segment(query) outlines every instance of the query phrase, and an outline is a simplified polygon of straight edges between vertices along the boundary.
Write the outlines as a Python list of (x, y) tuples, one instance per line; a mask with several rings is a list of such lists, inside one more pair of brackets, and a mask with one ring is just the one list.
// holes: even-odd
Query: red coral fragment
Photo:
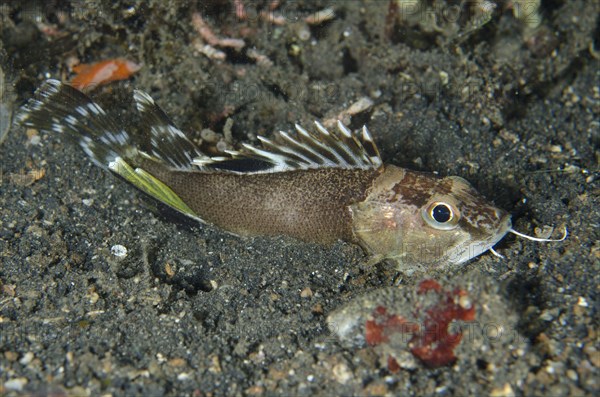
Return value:
[(418, 294), (423, 294), (429, 291), (441, 292), (442, 291), (442, 287), (436, 280), (430, 279), (426, 279), (422, 281), (421, 281), (419, 285)]
[(398, 373), (401, 367), (400, 366), (394, 357), (390, 356), (388, 356), (387, 364), (388, 370), (392, 373)]
[[(421, 318), (420, 323), (412, 322), (397, 314), (390, 314), (385, 306), (378, 306), (373, 312), (370, 319), (365, 322), (365, 339), (368, 345), (375, 346), (386, 343), (392, 345), (403, 338), (394, 338), (390, 343), (390, 338), (393, 334), (412, 335), (408, 343), (409, 351), (426, 366), (432, 368), (452, 364), (456, 359), (454, 348), (461, 342), (462, 332), (451, 333), (448, 329), (449, 325), (455, 320), (471, 321), (475, 319), (475, 308), (467, 298), (467, 292), (458, 288), (446, 292), (436, 280), (427, 279), (420, 283), (417, 290), (418, 295), (433, 293), (437, 295), (438, 301), (433, 305), (422, 309), (417, 302), (414, 315)], [(397, 372), (400, 368), (397, 362), (392, 356), (388, 356), (387, 361), (388, 371)]]
[(456, 359), (453, 350), (460, 342), (463, 334), (459, 332), (453, 334), (448, 332), (448, 327), (453, 320), (473, 321), (475, 317), (475, 308), (472, 304), (464, 308), (460, 303), (460, 297), (468, 296), (466, 292), (457, 288), (450, 292), (444, 292), (440, 289), (435, 288), (429, 288), (433, 285), (440, 285), (433, 280), (425, 280), (420, 283), (418, 293), (423, 294), (429, 291), (433, 290), (440, 295), (440, 302), (436, 305), (430, 308), (425, 311), (426, 315), (423, 332), (419, 334), (415, 334), (409, 343), (412, 354), (421, 360), (427, 367), (437, 367), (452, 364)]
[(374, 346), (383, 343), (389, 342), (389, 335), (399, 332), (406, 332), (413, 333), (418, 329), (417, 325), (406, 321), (403, 317), (396, 315), (392, 315), (388, 314), (386, 308), (382, 306), (378, 306), (374, 311), (372, 315), (372, 319), (366, 321), (365, 328), (366, 326), (365, 337), (366, 341), (369, 345)]

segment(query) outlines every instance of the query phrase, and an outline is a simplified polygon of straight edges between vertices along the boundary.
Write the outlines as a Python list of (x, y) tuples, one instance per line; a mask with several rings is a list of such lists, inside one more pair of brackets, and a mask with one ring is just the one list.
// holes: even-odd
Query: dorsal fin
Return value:
[[(276, 140), (270, 140), (259, 135), (258, 139), (263, 143), (263, 148), (258, 148), (247, 144), (243, 144), (244, 149), (240, 151), (226, 151), (232, 157), (194, 158), (193, 163), (205, 169), (212, 168), (230, 172), (243, 173), (265, 173), (324, 168), (369, 169), (377, 169), (383, 164), (377, 148), (367, 128), (363, 127), (360, 135), (353, 133), (338, 120), (338, 132), (330, 132), (320, 123), (315, 121), (316, 129), (315, 133), (307, 131), (296, 123), (297, 137), (293, 137), (288, 133), (281, 131), (274, 134)], [(256, 164), (254, 168), (248, 167), (252, 163)], [(244, 167), (237, 167), (238, 163)]]

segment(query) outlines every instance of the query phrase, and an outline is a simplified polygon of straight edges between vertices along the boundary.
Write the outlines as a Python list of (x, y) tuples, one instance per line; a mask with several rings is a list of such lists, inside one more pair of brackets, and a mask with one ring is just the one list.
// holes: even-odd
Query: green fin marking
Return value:
[(184, 203), (173, 190), (149, 173), (139, 168), (134, 169), (126, 162), (122, 158), (118, 157), (108, 165), (109, 168), (116, 173), (145, 193), (166, 204), (184, 214), (193, 217), (197, 217), (193, 210)]

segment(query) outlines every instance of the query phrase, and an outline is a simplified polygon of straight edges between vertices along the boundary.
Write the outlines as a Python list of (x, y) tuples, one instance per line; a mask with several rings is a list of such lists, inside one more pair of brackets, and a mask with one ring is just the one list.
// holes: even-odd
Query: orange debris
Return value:
[(114, 81), (127, 79), (134, 73), (140, 70), (141, 66), (131, 61), (123, 59), (112, 59), (90, 64), (82, 64), (72, 67), (76, 75), (69, 83), (74, 87), (81, 90), (90, 90), (95, 88), (96, 86)]

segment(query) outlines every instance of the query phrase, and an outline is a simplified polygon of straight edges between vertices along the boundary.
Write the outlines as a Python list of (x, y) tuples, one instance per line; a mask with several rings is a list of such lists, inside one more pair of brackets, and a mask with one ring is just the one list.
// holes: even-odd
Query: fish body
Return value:
[(328, 244), (340, 240), (353, 241), (352, 218), (349, 206), (356, 201), (364, 199), (367, 188), (371, 185), (375, 175), (374, 171), (344, 169), (338, 170), (329, 168), (273, 173), (261, 173), (245, 175), (229, 173), (172, 171), (161, 167), (148, 166), (151, 174), (164, 181), (204, 222), (215, 225), (235, 234), (243, 236), (270, 235), (288, 235), (302, 240)]
[(157, 200), (198, 221), (216, 226), (240, 236), (286, 235), (306, 241), (328, 244), (341, 239), (358, 244), (371, 256), (371, 262), (389, 259), (397, 262), (401, 271), (408, 273), (462, 263), (488, 250), (511, 229), (510, 216), (485, 199), (462, 178), (437, 176), (384, 164), (366, 126), (357, 134), (338, 123), (338, 131), (329, 131), (316, 122), (316, 131), (310, 132), (299, 126), (295, 136), (282, 132), (275, 134), (275, 141), (260, 137), (262, 148), (246, 145), (239, 151), (229, 151), (229, 157), (208, 157), (177, 128), (147, 94), (135, 90), (134, 99), (141, 114), (140, 134), (134, 136), (118, 125), (86, 95), (72, 87), (54, 80), (47, 80), (17, 116), (17, 122), (29, 127), (66, 134), (74, 138), (95, 163), (115, 173)]

